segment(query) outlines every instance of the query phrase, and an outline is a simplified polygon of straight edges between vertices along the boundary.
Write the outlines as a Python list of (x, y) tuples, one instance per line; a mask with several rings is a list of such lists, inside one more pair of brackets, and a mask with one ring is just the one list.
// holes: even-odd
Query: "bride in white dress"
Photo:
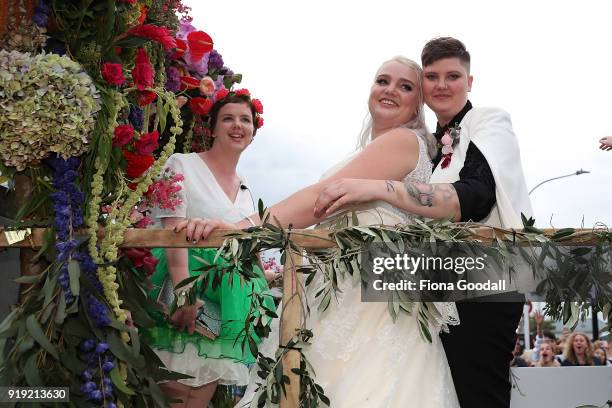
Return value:
[[(334, 408), (404, 408), (409, 407), (442, 408), (455, 408), (459, 407), (446, 357), (439, 337), (435, 334), (431, 343), (421, 338), (416, 318), (402, 313), (394, 323), (385, 303), (362, 302), (360, 286), (353, 286), (350, 278), (340, 283), (341, 292), (325, 311), (319, 314), (315, 303), (311, 303), (311, 313), (305, 326), (313, 331), (313, 345), (304, 350), (316, 373), (315, 381), (322, 385)], [(432, 168), (427, 146), (427, 132), (424, 122), (420, 66), (404, 57), (397, 57), (384, 63), (377, 71), (368, 102), (371, 119), (362, 133), (361, 148), (350, 160), (341, 163), (325, 175), (322, 181), (299, 191), (283, 201), (271, 207), (270, 212), (285, 226), (292, 224), (294, 228), (304, 228), (322, 221), (313, 215), (314, 204), (319, 192), (332, 181), (339, 178), (363, 178), (428, 183)], [(410, 223), (413, 216), (382, 202), (375, 202), (357, 209), (359, 225)], [(191, 219), (178, 226), (177, 231), (186, 228), (187, 239), (205, 239), (214, 228), (243, 228), (260, 219), (254, 215), (236, 225), (208, 219)], [(432, 333), (438, 333), (447, 324), (457, 324), (456, 310), (453, 304), (436, 304), (442, 317), (429, 328)], [(278, 345), (278, 322), (276, 321), (269, 337), (259, 348), (263, 354), (273, 357)], [(247, 406), (252, 398), (256, 382), (261, 381), (253, 369), (251, 385), (237, 407)], [(313, 282), (309, 287), (314, 288), (318, 285)], [(313, 302), (313, 296), (309, 294), (309, 301)]]

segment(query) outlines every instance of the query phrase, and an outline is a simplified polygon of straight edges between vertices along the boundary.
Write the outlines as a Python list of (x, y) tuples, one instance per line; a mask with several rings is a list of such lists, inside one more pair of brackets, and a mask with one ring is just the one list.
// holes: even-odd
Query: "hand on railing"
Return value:
[(185, 229), (186, 240), (196, 244), (201, 239), (205, 240), (216, 229), (240, 229), (234, 224), (225, 222), (217, 219), (199, 218), (188, 218), (179, 222), (174, 228), (174, 232), (180, 232)]

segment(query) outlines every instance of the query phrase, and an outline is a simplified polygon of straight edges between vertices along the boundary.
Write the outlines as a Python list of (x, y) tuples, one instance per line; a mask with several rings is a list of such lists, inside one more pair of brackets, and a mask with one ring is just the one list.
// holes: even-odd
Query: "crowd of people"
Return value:
[(536, 326), (536, 334), (531, 348), (525, 348), (521, 336), (517, 335), (511, 367), (551, 367), (574, 366), (612, 366), (612, 342), (601, 340), (591, 341), (588, 335), (583, 332), (577, 331), (571, 332), (566, 326), (558, 338), (553, 332), (543, 330), (543, 316), (537, 311), (535, 316)]

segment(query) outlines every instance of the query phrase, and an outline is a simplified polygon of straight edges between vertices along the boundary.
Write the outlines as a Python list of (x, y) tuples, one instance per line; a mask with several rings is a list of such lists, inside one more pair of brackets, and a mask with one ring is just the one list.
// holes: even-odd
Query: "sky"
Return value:
[[(263, 102), (265, 124), (242, 157), (239, 169), (248, 178), (253, 195), (269, 206), (300, 188), (317, 181), (322, 173), (353, 151), (367, 108), (366, 101), (375, 72), (382, 62), (401, 54), (419, 62), (421, 48), (429, 39), (440, 36), (453, 36), (463, 41), (472, 55), (471, 72), (475, 78), (469, 99), (476, 106), (496, 106), (510, 112), (521, 150), (522, 164), (529, 190), (544, 180), (584, 169), (591, 173), (545, 183), (531, 194), (536, 223), (541, 227), (591, 227), (598, 221), (612, 227), (612, 152), (599, 151), (599, 138), (612, 134), (612, 54), (611, 50), (612, 27), (609, 23), (612, 7), (609, 1), (572, 2), (564, 1), (461, 2), (457, 1), (313, 1), (303, 2), (269, 0), (264, 2), (236, 0), (223, 7), (206, 2), (183, 1), (192, 7), (193, 25), (211, 35), (227, 66), (244, 75), (242, 85)], [(427, 111), (428, 127), (435, 129), (435, 116)]]

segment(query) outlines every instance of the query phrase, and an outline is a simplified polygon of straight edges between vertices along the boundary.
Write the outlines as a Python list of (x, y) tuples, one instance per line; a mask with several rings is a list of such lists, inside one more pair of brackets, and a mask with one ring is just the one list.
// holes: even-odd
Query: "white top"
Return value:
[[(176, 207), (175, 211), (156, 209), (156, 218), (174, 217), (195, 218), (193, 217), (219, 219), (226, 222), (235, 223), (255, 212), (252, 194), (248, 188), (239, 188), (234, 202), (227, 196), (211, 171), (202, 158), (196, 153), (185, 154), (177, 153), (169, 157), (164, 168), (170, 168), (173, 172), (184, 175), (184, 181), (178, 183), (182, 188), (178, 193), (183, 203)], [(242, 186), (248, 186), (246, 179), (238, 174)]]

